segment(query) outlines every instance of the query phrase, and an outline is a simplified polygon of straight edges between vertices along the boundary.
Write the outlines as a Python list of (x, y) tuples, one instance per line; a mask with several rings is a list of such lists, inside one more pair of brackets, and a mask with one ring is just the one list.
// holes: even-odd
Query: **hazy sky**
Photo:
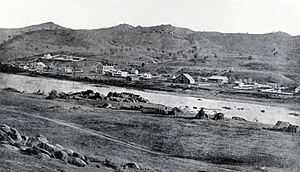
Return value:
[(171, 24), (177, 26), (185, 27), (199, 31), (206, 31), (264, 33), (268, 32), (279, 31), (287, 32), (293, 35), (300, 35), (300, 0), (0, 0), (0, 28), (21, 27), (34, 24), (51, 21), (60, 25), (76, 29), (79, 28), (84, 28), (88, 29), (93, 28), (110, 27), (122, 23), (127, 23), (135, 26), (139, 25), (143, 26), (147, 26), (163, 24)]

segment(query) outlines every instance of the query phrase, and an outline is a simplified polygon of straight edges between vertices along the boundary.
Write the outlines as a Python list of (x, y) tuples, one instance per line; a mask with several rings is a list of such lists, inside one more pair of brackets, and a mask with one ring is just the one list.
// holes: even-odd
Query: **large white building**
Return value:
[(105, 74), (107, 72), (111, 72), (116, 71), (116, 70), (113, 65), (107, 65), (99, 64), (97, 67), (97, 73)]

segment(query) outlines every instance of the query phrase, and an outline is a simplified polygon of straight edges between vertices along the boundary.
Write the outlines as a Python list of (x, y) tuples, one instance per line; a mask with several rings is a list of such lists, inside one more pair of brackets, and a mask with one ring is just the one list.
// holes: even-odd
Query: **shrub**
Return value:
[(58, 94), (57, 90), (51, 90), (49, 94), (46, 98), (47, 99), (53, 99), (57, 98)]

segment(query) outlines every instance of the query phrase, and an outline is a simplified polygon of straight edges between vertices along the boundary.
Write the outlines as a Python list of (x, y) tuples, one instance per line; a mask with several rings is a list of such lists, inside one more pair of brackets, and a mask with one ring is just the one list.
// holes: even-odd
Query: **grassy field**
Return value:
[(298, 133), (292, 134), (263, 130), (262, 127), (269, 127), (259, 123), (234, 121), (229, 119), (222, 121), (209, 121), (142, 114), (134, 111), (118, 111), (102, 109), (82, 105), (78, 102), (73, 102), (45, 100), (40, 96), (0, 91), (0, 114), (1, 122), (17, 128), (21, 133), (29, 135), (44, 134), (51, 143), (57, 143), (66, 147), (85, 153), (91, 159), (97, 159), (96, 163), (92, 161), (89, 166), (82, 168), (71, 166), (57, 160), (46, 161), (37, 159), (0, 147), (0, 171), (8, 170), (15, 171), (53, 171), (61, 169), (68, 171), (117, 171), (117, 169), (109, 168), (99, 162), (108, 159), (119, 166), (125, 162), (137, 162), (141, 167), (143, 171), (262, 171), (300, 171), (300, 138)]

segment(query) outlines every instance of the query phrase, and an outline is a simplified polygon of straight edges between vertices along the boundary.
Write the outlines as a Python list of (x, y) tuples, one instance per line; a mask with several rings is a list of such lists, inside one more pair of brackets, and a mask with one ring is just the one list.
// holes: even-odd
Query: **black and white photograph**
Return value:
[(0, 172), (300, 172), (300, 0), (0, 0)]

